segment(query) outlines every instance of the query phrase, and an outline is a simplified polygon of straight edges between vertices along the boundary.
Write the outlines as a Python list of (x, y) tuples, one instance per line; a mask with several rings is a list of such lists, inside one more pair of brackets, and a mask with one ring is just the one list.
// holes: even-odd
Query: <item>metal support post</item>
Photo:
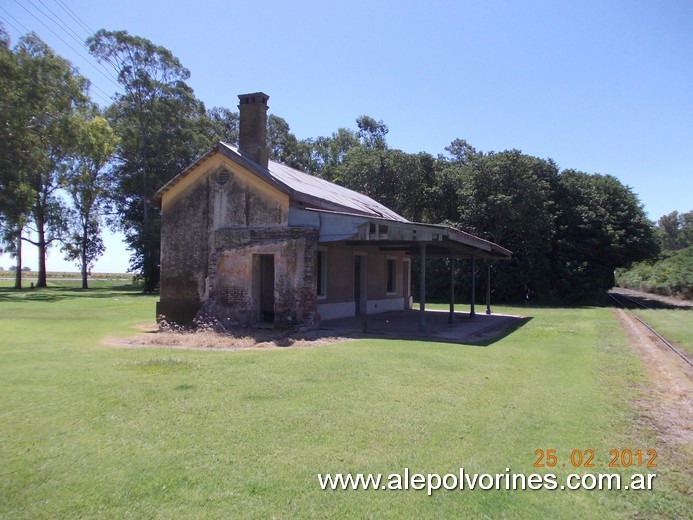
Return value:
[(491, 314), (491, 308), (490, 304), (491, 298), (491, 262), (489, 259), (487, 262), (486, 289), (486, 314), (489, 315)]
[(420, 246), (420, 292), (419, 290), (420, 302), (419, 327), (419, 332), (425, 332), (426, 330), (425, 310), (426, 296), (426, 244), (422, 243)]
[(455, 294), (455, 274), (454, 276), (455, 261), (454, 256), (451, 255), (450, 260), (450, 302), (448, 323), (450, 324), (454, 323), (454, 316)]
[(475, 318), (475, 290), (476, 292), (475, 283), (476, 259), (474, 255), (472, 255), (471, 260), (471, 297), (470, 314), (470, 318)]

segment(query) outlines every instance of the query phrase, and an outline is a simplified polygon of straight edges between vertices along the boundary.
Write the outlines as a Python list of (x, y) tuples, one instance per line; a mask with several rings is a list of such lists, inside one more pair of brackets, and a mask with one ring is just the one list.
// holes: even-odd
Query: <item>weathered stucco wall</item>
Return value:
[(223, 228), (276, 227), (284, 230), (288, 220), (288, 196), (254, 176), (239, 166), (219, 156), (204, 162), (162, 196), (161, 264), (160, 301), (157, 305), (157, 316), (162, 315), (167, 319), (178, 322), (190, 322), (207, 298), (210, 256), (214, 251), (214, 229)]
[(166, 208), (162, 215), (161, 246), (161, 256), (160, 301), (157, 307), (157, 315), (163, 315), (171, 321), (186, 322), (191, 320), (199, 308), (205, 292), (205, 280), (208, 261), (208, 242), (207, 237), (209, 212), (207, 204), (208, 196), (208, 184), (205, 178), (201, 176), (183, 192), (167, 200)]
[(214, 253), (210, 255), (209, 276), (210, 297), (203, 310), (228, 326), (251, 326), (263, 320), (260, 307), (259, 255), (272, 255), (274, 268), (274, 323), (276, 327), (306, 326), (311, 327), (317, 324), (314, 270), (318, 231), (313, 229), (287, 228), (251, 228), (247, 229), (219, 229), (214, 232)]
[[(320, 300), (320, 303), (332, 303), (354, 301), (354, 257), (355, 253), (361, 254), (366, 263), (367, 281), (367, 299), (401, 298), (403, 294), (403, 264), (404, 254), (400, 252), (384, 252), (375, 247), (349, 247), (341, 243), (323, 243), (319, 246), (327, 248), (327, 285), (326, 298)], [(396, 292), (391, 294), (387, 292), (387, 266), (386, 262), (389, 257), (395, 259), (396, 269), (395, 276)]]
[(212, 228), (229, 227), (287, 226), (288, 221), (288, 197), (274, 188), (259, 180), (238, 166), (232, 167), (223, 162), (214, 168), (209, 175), (212, 188), (209, 203), (213, 210)]

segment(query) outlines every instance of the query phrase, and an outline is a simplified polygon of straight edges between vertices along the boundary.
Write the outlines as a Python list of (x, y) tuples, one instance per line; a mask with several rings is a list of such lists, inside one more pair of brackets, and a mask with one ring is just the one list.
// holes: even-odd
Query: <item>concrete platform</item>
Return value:
[(335, 331), (335, 333), (367, 336), (463, 343), (480, 343), (489, 338), (500, 339), (503, 331), (511, 331), (528, 320), (525, 317), (499, 314), (476, 314), (475, 318), (470, 318), (468, 313), (454, 313), (453, 323), (449, 323), (449, 311), (426, 311), (426, 331), (419, 332), (419, 322), (420, 316), (418, 310), (405, 310), (325, 321), (321, 323), (321, 329)]

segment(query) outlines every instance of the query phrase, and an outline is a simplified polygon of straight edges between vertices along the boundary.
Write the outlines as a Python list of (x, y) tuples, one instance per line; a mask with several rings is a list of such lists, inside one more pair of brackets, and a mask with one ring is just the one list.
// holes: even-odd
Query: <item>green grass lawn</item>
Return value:
[[(669, 458), (646, 425), (639, 423), (634, 401), (642, 397), (643, 375), (639, 359), (628, 347), (612, 311), (601, 309), (493, 309), (527, 315), (533, 318), (515, 332), (486, 347), (396, 340), (361, 340), (311, 348), (291, 348), (234, 352), (120, 348), (104, 345), (103, 338), (137, 334), (136, 324), (153, 321), (155, 297), (140, 295), (120, 282), (95, 282), (93, 290), (82, 292), (66, 281), (42, 291), (0, 289), (0, 518), (503, 518), (627, 518), (686, 517), (691, 510), (685, 473), (690, 462)], [(571, 450), (595, 450), (595, 462), (608, 463), (610, 449), (660, 449), (654, 491), (442, 491), (427, 496), (426, 491), (321, 491), (316, 474), (329, 472), (400, 473), (457, 473), (462, 466), (467, 473), (555, 473), (562, 479), (569, 473), (593, 473), (609, 469), (572, 469), (569, 458)], [(537, 449), (555, 449), (560, 464), (554, 468), (534, 468)], [(630, 467), (622, 470), (624, 476), (648, 470)]]
[(669, 341), (674, 343), (689, 355), (693, 355), (693, 325), (690, 323), (693, 318), (693, 311), (683, 309), (679, 310), (657, 309), (655, 310), (640, 310), (634, 311), (638, 316), (656, 330)]

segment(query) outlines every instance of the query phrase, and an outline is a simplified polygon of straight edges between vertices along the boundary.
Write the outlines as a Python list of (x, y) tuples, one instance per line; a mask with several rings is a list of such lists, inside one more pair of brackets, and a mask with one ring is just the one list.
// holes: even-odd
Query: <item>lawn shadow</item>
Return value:
[(496, 342), (501, 340), (512, 334), (530, 322), (534, 318), (530, 316), (525, 317), (519, 317), (503, 326), (472, 337), (461, 343), (465, 345), (484, 347), (489, 346)]
[(125, 284), (104, 286), (98, 286), (86, 289), (72, 285), (62, 285), (49, 282), (48, 288), (37, 288), (33, 287), (18, 289), (10, 287), (0, 287), (0, 303), (5, 302), (19, 303), (26, 302), (45, 302), (49, 303), (78, 298), (93, 298), (106, 299), (121, 296), (135, 297), (136, 296), (148, 296), (143, 293), (141, 284)]
[(345, 318), (323, 322), (322, 328), (341, 334), (348, 334), (353, 337), (370, 338), (396, 339), (464, 344), (479, 346), (488, 346), (510, 334), (528, 322), (531, 318), (521, 316), (498, 314), (478, 314), (471, 316), (467, 313), (455, 312), (451, 320), (449, 312), (437, 310), (426, 311), (422, 328), (420, 311), (414, 310), (404, 311), (394, 311), (373, 315)]

